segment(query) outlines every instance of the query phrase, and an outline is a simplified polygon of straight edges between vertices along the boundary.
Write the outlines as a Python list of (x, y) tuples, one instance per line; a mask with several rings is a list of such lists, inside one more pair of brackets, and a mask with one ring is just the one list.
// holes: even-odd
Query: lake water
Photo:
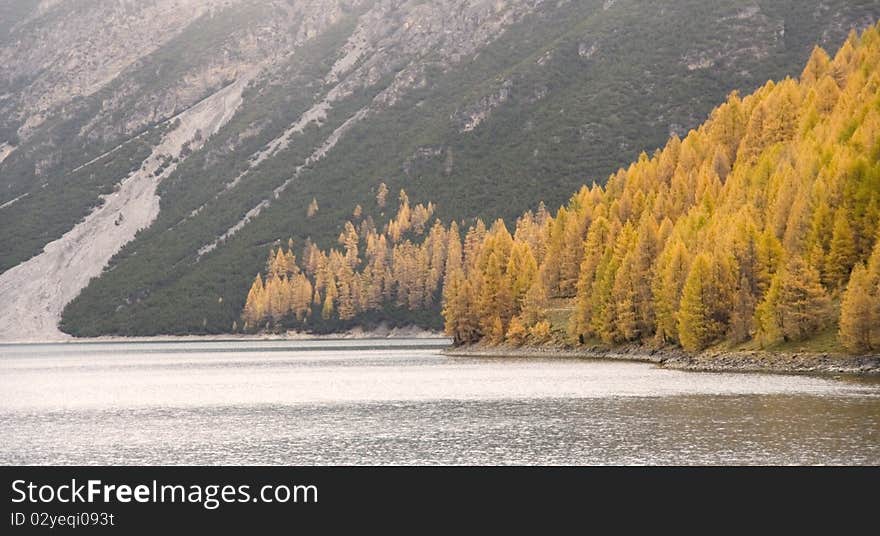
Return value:
[(877, 380), (776, 375), (699, 373), (664, 370), (648, 364), (569, 359), (455, 358), (441, 355), (442, 341), (412, 340), (265, 341), (0, 345), (0, 464), (704, 464), (880, 464), (880, 384)]

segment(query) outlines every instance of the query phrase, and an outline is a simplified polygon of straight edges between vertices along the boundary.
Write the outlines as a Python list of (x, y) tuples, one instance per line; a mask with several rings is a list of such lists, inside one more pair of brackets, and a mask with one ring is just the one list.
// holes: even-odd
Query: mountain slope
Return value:
[[(878, 1), (808, 2), (634, 2), (446, 1), (178, 2), (160, 39), (149, 38), (153, 16), (173, 3), (156, 0), (140, 3), (72, 1), (35, 3), (0, 41), (0, 58), (20, 58), (0, 79), (1, 128), (0, 213), (0, 290), (6, 298), (23, 294), (11, 269), (75, 228), (123, 179), (139, 172), (171, 129), (169, 119), (234, 83), (248, 82), (239, 105), (226, 123), (193, 135), (192, 143), (166, 156), (168, 168), (157, 186), (160, 211), (65, 310), (63, 329), (77, 335), (224, 332), (239, 316), (246, 291), (269, 244), (292, 237), (299, 245), (309, 236), (324, 247), (332, 243), (357, 202), (370, 198), (382, 180), (394, 190), (404, 186), (415, 200), (434, 200), (441, 218), (514, 216), (540, 198), (557, 205), (580, 183), (602, 177), (640, 152), (660, 145), (671, 132), (685, 133), (732, 89), (750, 90), (765, 80), (795, 73), (816, 42), (835, 49), (850, 29), (874, 22), (880, 10)], [(31, 275), (45, 298), (26, 307), (56, 311), (76, 293), (51, 291), (72, 273), (63, 269)], [(109, 43), (89, 41), (88, 31), (95, 23), (119, 29)], [(24, 56), (18, 52), (45, 35), (50, 45)], [(121, 248), (128, 234), (102, 248), (101, 261)], [(306, 218), (306, 207), (314, 197), (321, 208), (313, 219)]]

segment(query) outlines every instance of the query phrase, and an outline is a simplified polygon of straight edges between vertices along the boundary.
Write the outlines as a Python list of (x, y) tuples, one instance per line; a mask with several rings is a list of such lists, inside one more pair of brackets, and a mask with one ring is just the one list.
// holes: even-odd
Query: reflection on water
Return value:
[(471, 359), (442, 357), (437, 341), (342, 341), (70, 344), (64, 345), (0, 345), (0, 464), (686, 464), (880, 464), (880, 386), (876, 382), (779, 375), (684, 373), (636, 363), (542, 359)]

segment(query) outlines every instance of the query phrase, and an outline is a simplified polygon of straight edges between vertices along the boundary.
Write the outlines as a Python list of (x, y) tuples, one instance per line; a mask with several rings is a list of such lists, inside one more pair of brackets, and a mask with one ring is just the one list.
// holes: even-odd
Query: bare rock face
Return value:
[(144, 2), (66, 2), (59, 0), (41, 3), (33, 15), (12, 29), (12, 40), (0, 49), (0, 61), (5, 67), (1, 75), (5, 84), (23, 81), (25, 86), (17, 92), (12, 111), (22, 123), (24, 135), (40, 124), (48, 113), (78, 97), (91, 95), (120, 75), (124, 69), (176, 37), (195, 20), (230, 1), (226, 0), (156, 0)]
[(130, 135), (151, 124), (167, 119), (236, 79), (239, 74), (293, 53), (297, 47), (339, 20), (344, 9), (360, 4), (356, 1), (264, 2), (249, 0), (216, 0), (76, 1), (43, 2), (35, 14), (14, 27), (5, 46), (0, 47), (0, 61), (8, 67), (0, 74), (0, 86), (17, 89), (0, 107), (19, 123), (18, 136), (27, 139), (37, 127), (53, 115), (70, 116), (64, 107), (77, 99), (106, 91), (100, 98), (100, 111), (80, 128), (80, 135), (102, 140)]
[(467, 109), (462, 111), (458, 118), (461, 125), (460, 132), (470, 132), (479, 126), (491, 113), (494, 109), (503, 104), (509, 100), (512, 83), (510, 80), (505, 80), (501, 85), (497, 92), (482, 98), (476, 103)]
[(14, 149), (14, 147), (5, 142), (0, 143), (0, 164), (10, 154), (11, 154)]
[[(326, 80), (338, 82), (341, 76), (358, 67), (358, 75), (348, 85), (371, 85), (410, 58), (427, 51), (453, 62), (474, 53), (509, 24), (529, 11), (537, 1), (412, 1), (314, 0), (299, 2), (240, 0), (202, 0), (90, 1), (60, 0), (41, 3), (33, 14), (13, 27), (5, 44), (0, 47), (0, 88), (13, 89), (0, 103), (0, 109), (17, 123), (19, 136), (26, 139), (53, 114), (65, 114), (63, 107), (79, 98), (90, 96), (107, 87), (113, 90), (101, 100), (101, 110), (79, 132), (93, 138), (110, 138), (114, 134), (129, 135), (148, 125), (174, 115), (215, 90), (235, 80), (238, 73), (258, 65), (266, 67), (294, 53), (303, 42), (315, 38), (346, 15), (359, 12), (358, 26)], [(189, 66), (185, 58), (173, 58), (172, 66), (159, 51), (169, 45), (201, 37), (210, 48), (186, 49), (194, 56)], [(150, 87), (170, 69), (179, 71), (158, 87)], [(225, 17), (233, 17), (234, 24), (219, 22)], [(125, 76), (140, 69), (142, 76)], [(400, 84), (416, 84), (416, 78)], [(120, 124), (119, 113), (126, 116)]]

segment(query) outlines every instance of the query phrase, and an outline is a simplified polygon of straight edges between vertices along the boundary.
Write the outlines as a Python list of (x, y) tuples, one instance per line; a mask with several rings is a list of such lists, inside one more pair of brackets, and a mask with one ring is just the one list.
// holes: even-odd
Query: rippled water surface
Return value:
[(880, 464), (880, 383), (874, 380), (780, 375), (689, 373), (660, 369), (648, 364), (566, 359), (451, 358), (440, 354), (443, 341), (418, 340), (326, 341), (269, 341), (0, 345), (0, 464)]

